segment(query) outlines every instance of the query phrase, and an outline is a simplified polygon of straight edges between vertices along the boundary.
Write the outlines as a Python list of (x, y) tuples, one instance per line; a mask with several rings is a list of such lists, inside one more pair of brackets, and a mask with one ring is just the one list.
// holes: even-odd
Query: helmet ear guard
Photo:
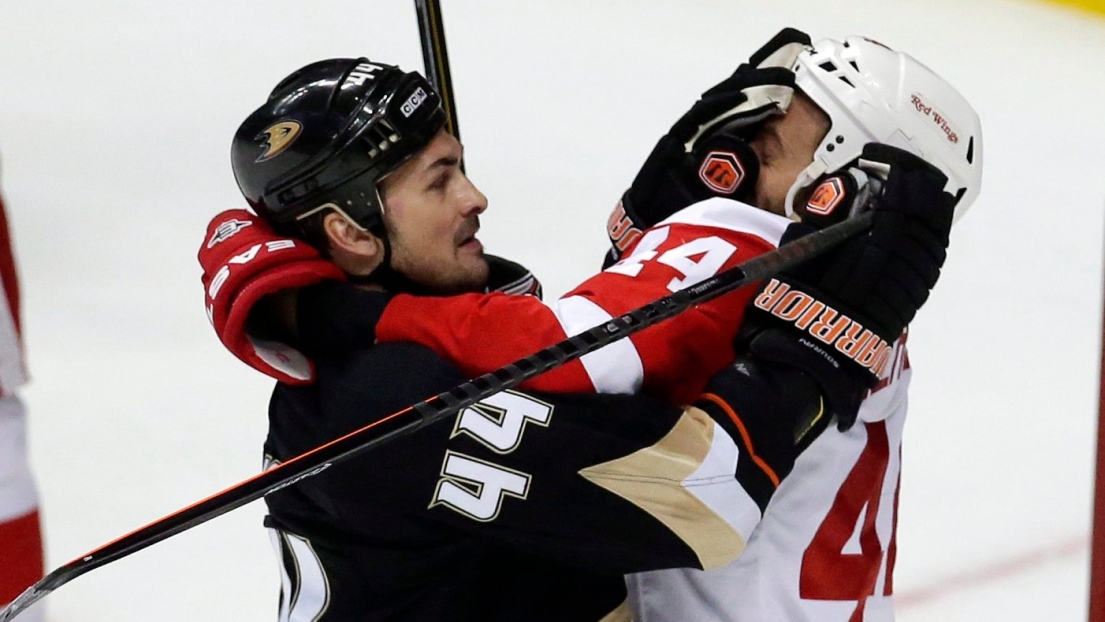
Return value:
[(843, 41), (823, 40), (799, 54), (794, 64), (796, 86), (830, 118), (831, 128), (815, 152), (814, 160), (799, 176), (788, 192), (784, 206), (788, 216), (794, 216), (796, 200), (800, 192), (826, 175), (857, 165), (876, 177), (880, 173), (858, 160), (867, 143), (883, 143), (911, 152), (936, 167), (949, 178), (945, 190), (958, 198), (954, 219), (962, 217), (979, 193), (982, 169), (982, 135), (978, 115), (958, 91), (917, 60), (874, 41), (860, 37), (849, 37)]

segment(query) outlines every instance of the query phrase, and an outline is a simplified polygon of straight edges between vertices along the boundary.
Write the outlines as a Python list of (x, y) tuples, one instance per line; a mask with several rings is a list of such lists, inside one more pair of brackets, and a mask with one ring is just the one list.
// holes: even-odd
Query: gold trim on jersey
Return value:
[(598, 621), (599, 622), (633, 622), (633, 616), (627, 600), (623, 600), (621, 604)]
[(696, 554), (703, 568), (709, 569), (728, 564), (744, 550), (746, 543), (744, 536), (685, 487), (684, 481), (701, 467), (714, 442), (715, 424), (707, 414), (699, 409), (691, 407), (686, 409), (671, 431), (651, 447), (644, 448), (626, 456), (581, 470), (580, 474), (589, 481), (633, 503), (669, 528)]

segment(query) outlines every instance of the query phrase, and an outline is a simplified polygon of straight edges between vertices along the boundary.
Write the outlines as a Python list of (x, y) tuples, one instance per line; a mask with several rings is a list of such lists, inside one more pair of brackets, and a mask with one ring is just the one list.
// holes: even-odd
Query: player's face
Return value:
[(796, 92), (786, 114), (769, 119), (750, 144), (760, 161), (761, 167), (755, 194), (755, 202), (757, 206), (781, 215), (785, 213), (784, 208), (786, 195), (800, 173), (812, 162), (817, 147), (830, 129), (830, 120), (808, 97)]
[(399, 273), (435, 293), (447, 294), (483, 289), (488, 277), (488, 266), (483, 255), (483, 246), (475, 236), (480, 227), (479, 215), (487, 209), (487, 199), (471, 182), (459, 168), (464, 149), (452, 135), (442, 129), (428, 145), (383, 180), (380, 189), (384, 204), (384, 215), (392, 251), (392, 266)]

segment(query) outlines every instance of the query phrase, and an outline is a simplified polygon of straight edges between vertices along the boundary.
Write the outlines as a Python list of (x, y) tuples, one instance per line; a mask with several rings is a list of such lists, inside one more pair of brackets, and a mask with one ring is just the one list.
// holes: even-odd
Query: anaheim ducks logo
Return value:
[(254, 140), (263, 140), (261, 147), (265, 150), (255, 161), (262, 162), (271, 159), (286, 150), (296, 139), (302, 131), (302, 125), (296, 121), (289, 120), (276, 123), (263, 130)]

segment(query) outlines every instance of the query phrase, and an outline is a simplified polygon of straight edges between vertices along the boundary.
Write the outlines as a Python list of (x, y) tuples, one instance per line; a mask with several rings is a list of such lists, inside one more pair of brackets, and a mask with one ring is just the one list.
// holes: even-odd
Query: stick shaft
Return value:
[(460, 141), (460, 137), (447, 47), (439, 0), (415, 0), (424, 65), (427, 78), (439, 93), (447, 118), (447, 130)]

